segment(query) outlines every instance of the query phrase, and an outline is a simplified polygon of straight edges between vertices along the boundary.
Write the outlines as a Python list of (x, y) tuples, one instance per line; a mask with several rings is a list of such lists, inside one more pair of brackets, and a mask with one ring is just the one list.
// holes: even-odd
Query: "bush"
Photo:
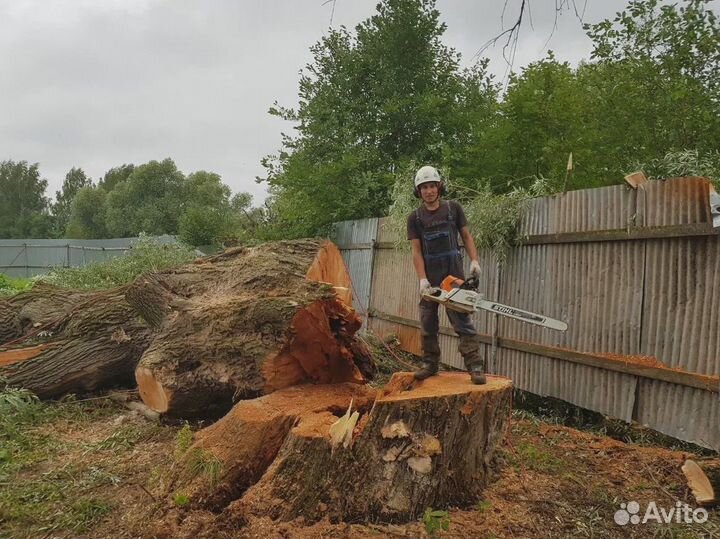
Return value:
[(41, 279), (62, 288), (87, 289), (100, 289), (116, 287), (130, 282), (140, 275), (161, 270), (186, 263), (196, 257), (195, 251), (185, 246), (178, 244), (162, 244), (151, 238), (142, 235), (126, 255), (100, 262), (95, 262), (79, 268), (56, 268)]

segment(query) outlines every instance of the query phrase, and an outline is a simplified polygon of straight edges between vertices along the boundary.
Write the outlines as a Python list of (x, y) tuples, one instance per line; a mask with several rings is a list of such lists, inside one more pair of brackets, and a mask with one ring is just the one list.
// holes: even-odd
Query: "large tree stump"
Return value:
[[(369, 388), (355, 389), (348, 385), (293, 387), (259, 399), (242, 402), (216, 424), (198, 433), (193, 449), (219, 461), (221, 472), (217, 482), (195, 475), (189, 481), (187, 472), (174, 486), (175, 490), (190, 493), (191, 502), (201, 507), (223, 512), (225, 518), (239, 522), (251, 515), (290, 520), (301, 517), (310, 522), (327, 517), (332, 521), (405, 521), (416, 519), (428, 507), (466, 506), (477, 501), (492, 475), (495, 453), (502, 440), (510, 416), (512, 388), (510, 380), (491, 376), (485, 386), (472, 385), (466, 373), (444, 373), (417, 383), (410, 373), (397, 373), (375, 401)], [(349, 445), (331, 443), (331, 428), (345, 410), (351, 397), (360, 417)]]
[(301, 240), (266, 244), (253, 248), (232, 250), (196, 263), (138, 279), (128, 290), (126, 297), (147, 322), (157, 328), (156, 336), (138, 364), (136, 376), (141, 398), (152, 409), (174, 418), (216, 418), (227, 412), (235, 402), (301, 383), (363, 382), (374, 373), (374, 364), (366, 348), (354, 335), (362, 323), (350, 306), (350, 279), (339, 251), (331, 242)]

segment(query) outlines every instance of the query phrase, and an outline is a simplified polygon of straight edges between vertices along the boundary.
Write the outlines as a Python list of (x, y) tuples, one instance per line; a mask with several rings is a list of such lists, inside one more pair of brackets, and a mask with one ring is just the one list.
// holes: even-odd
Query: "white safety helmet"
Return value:
[(416, 173), (414, 180), (414, 185), (416, 189), (422, 184), (430, 182), (440, 182), (442, 181), (439, 173), (437, 169), (432, 166), (427, 165), (420, 168)]

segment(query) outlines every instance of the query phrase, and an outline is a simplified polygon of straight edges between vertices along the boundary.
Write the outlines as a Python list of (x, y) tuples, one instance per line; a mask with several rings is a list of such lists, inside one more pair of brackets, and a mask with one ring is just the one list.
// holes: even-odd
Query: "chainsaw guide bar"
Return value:
[(470, 314), (481, 309), (524, 322), (560, 331), (566, 331), (568, 327), (565, 322), (496, 302), (483, 299), (483, 295), (472, 289), (477, 287), (477, 280), (470, 280), (466, 281), (450, 276), (443, 281), (440, 287), (431, 288), (429, 292), (423, 294), (423, 299), (435, 302), (444, 305), (447, 309)]

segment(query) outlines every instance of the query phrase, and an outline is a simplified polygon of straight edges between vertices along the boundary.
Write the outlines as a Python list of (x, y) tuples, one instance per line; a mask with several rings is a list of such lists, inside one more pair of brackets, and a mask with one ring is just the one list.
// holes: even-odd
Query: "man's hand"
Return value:
[(419, 286), (419, 291), (421, 296), (426, 293), (429, 293), (431, 289), (431, 285), (428, 279), (424, 278), (420, 279)]
[(476, 260), (472, 260), (470, 264), (470, 273), (471, 277), (474, 277), (479, 279), (481, 274), (481, 269), (478, 261)]

